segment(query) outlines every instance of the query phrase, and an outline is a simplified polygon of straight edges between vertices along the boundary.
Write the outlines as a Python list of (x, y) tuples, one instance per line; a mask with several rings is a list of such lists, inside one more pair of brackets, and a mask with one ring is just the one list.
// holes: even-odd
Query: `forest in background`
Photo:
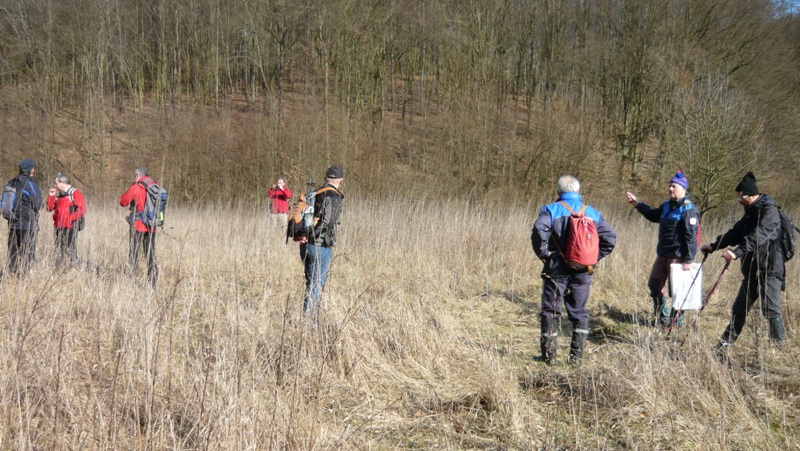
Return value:
[(64, 170), (96, 198), (127, 184), (133, 166), (146, 165), (171, 191), (175, 202), (259, 199), (278, 175), (285, 175), (296, 191), (333, 161), (346, 167), (349, 190), (359, 192), (435, 192), (443, 195), (522, 199), (537, 191), (552, 192), (554, 178), (563, 173), (575, 173), (593, 195), (618, 194), (621, 188), (663, 196), (665, 182), (678, 167), (688, 174), (693, 196), (704, 212), (724, 204), (744, 171), (755, 170), (761, 188), (782, 201), (797, 198), (800, 188), (793, 181), (798, 169), (800, 130), (798, 103), (800, 23), (789, 2), (761, 0), (600, 0), (596, 1), (446, 0), (219, 1), (215, 0), (3, 0), (0, 10), (0, 165), (10, 178), (20, 157), (35, 157), (43, 178)]

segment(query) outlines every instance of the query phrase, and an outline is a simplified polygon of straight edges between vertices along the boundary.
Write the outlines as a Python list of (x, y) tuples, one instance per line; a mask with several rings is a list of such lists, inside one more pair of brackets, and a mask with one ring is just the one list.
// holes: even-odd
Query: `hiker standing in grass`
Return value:
[(551, 365), (555, 364), (557, 349), (558, 321), (562, 313), (561, 300), (563, 298), (569, 320), (572, 324), (572, 337), (570, 346), (569, 363), (580, 367), (588, 334), (589, 315), (586, 307), (588, 300), (592, 278), (593, 266), (580, 266), (565, 258), (565, 254), (570, 255), (567, 241), (572, 241), (568, 235), (567, 230), (575, 230), (571, 223), (577, 221), (576, 216), (585, 215), (581, 220), (589, 222), (588, 226), (595, 230), (596, 236), (588, 236), (594, 243), (591, 258), (595, 263), (611, 253), (616, 243), (616, 233), (596, 209), (583, 204), (580, 193), (580, 183), (573, 175), (563, 175), (557, 182), (558, 200), (541, 208), (532, 230), (531, 239), (534, 252), (544, 265), (541, 275), (543, 282), (541, 318), (541, 336), (540, 341), (541, 359)]
[(140, 167), (134, 171), (134, 181), (119, 199), (119, 205), (130, 209), (130, 214), (126, 218), (130, 226), (129, 239), (129, 262), (131, 270), (135, 273), (138, 266), (140, 252), (144, 252), (148, 265), (148, 281), (155, 288), (158, 277), (158, 268), (156, 264), (156, 227), (147, 225), (144, 220), (144, 213), (147, 200), (147, 187), (157, 182), (149, 177), (149, 172), (146, 168)]
[(270, 223), (275, 229), (279, 226), (284, 233), (288, 222), (289, 202), (292, 198), (292, 192), (286, 185), (283, 177), (277, 179), (276, 184), (272, 185), (268, 192), (267, 196), (270, 200)]
[(78, 225), (87, 211), (83, 193), (71, 186), (69, 177), (62, 173), (58, 173), (55, 177), (54, 187), (50, 188), (47, 203), (47, 211), (53, 212), (55, 232), (56, 265), (60, 267), (65, 255), (69, 257), (70, 264), (74, 266), (77, 262), (77, 236), (80, 229)]
[(687, 194), (688, 180), (679, 170), (669, 182), (668, 192), (669, 200), (654, 208), (638, 200), (634, 194), (627, 192), (627, 202), (631, 205), (650, 222), (659, 223), (658, 243), (656, 248), (657, 256), (653, 264), (648, 281), (649, 294), (652, 300), (656, 324), (667, 327), (673, 319), (678, 327), (682, 326), (684, 315), (682, 311), (675, 320), (676, 312), (668, 302), (663, 290), (670, 274), (670, 264), (681, 263), (684, 271), (689, 271), (696, 256), (700, 223), (700, 212), (690, 201)]
[(5, 185), (2, 197), (2, 214), (8, 221), (9, 228), (8, 243), (8, 265), (11, 272), (18, 275), (25, 275), (35, 259), (39, 212), (43, 205), (42, 191), (39, 183), (35, 178), (35, 162), (28, 158), (20, 160), (19, 167), (19, 174)]
[(313, 209), (313, 225), (306, 235), (295, 238), (296, 242), (300, 243), (300, 257), (304, 264), (305, 279), (306, 283), (303, 310), (303, 314), (310, 317), (313, 324), (317, 324), (319, 303), (322, 291), (326, 283), (332, 260), (332, 249), (336, 243), (336, 231), (341, 219), (343, 196), (339, 190), (343, 180), (343, 169), (337, 165), (333, 165), (326, 171), (325, 180), (325, 185), (316, 191)]
[(761, 312), (769, 323), (769, 338), (780, 347), (784, 333), (781, 310), (780, 291), (784, 288), (785, 274), (784, 259), (779, 240), (781, 229), (780, 214), (774, 199), (760, 192), (756, 184), (756, 177), (749, 171), (735, 189), (738, 201), (744, 207), (744, 215), (725, 233), (717, 237), (713, 243), (701, 246), (701, 251), (706, 254), (729, 247), (722, 256), (728, 264), (734, 260), (740, 260), (743, 277), (738, 293), (733, 303), (731, 320), (720, 338), (716, 351), (721, 356), (725, 356), (730, 346), (736, 341), (744, 326), (747, 314), (757, 299), (761, 298)]

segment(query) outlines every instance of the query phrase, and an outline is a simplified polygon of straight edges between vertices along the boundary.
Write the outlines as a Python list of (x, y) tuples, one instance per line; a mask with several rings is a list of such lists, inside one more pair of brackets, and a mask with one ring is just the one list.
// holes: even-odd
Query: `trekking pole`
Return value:
[[(693, 329), (696, 325), (700, 315), (707, 305), (708, 305), (710, 298), (716, 289), (725, 273), (730, 265), (730, 261), (727, 261), (722, 270), (703, 302), (699, 311), (692, 324)], [(682, 347), (686, 340), (688, 333), (687, 333), (681, 342), (680, 347)]]
[(692, 281), (682, 302), (675, 315), (670, 322), (670, 325), (667, 332), (667, 336), (669, 336), (673, 330), (674, 326), (677, 322), (678, 318), (682, 311), (696, 281), (701, 272), (703, 266), (709, 254), (705, 254), (698, 269)]

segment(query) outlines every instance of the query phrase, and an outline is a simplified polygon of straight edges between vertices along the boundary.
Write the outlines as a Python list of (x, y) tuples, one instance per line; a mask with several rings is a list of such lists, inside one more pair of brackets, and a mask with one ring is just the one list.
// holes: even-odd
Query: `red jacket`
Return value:
[(292, 197), (292, 193), (286, 185), (281, 189), (276, 186), (272, 188), (268, 191), (268, 198), (272, 200), (271, 209), (271, 214), (287, 214), (289, 211), (289, 202)]
[[(74, 203), (70, 201), (70, 196), (66, 193), (60, 193), (56, 196), (49, 196), (47, 202), (47, 211), (53, 211), (54, 228), (63, 229), (71, 229), (73, 222), (82, 217), (87, 211), (83, 194), (78, 189), (73, 189), (72, 194)], [(74, 204), (75, 211), (71, 211)]]
[[(129, 207), (134, 203), (136, 213), (140, 213), (144, 211), (147, 195), (145, 188), (139, 182), (146, 179), (149, 177), (142, 177), (130, 186), (125, 193), (122, 194), (119, 201), (120, 206), (125, 207)], [(149, 229), (142, 220), (137, 218), (135, 221), (135, 230), (138, 232), (155, 232), (155, 228)], [(135, 216), (130, 214), (129, 221)]]

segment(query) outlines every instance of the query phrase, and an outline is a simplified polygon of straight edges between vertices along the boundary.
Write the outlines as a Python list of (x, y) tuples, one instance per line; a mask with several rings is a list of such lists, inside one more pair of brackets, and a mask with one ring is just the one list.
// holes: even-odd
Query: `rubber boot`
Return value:
[(557, 318), (541, 317), (541, 323), (540, 327), (541, 333), (540, 341), (541, 355), (541, 360), (551, 366), (555, 365), (557, 353), (557, 338), (558, 334), (556, 324), (557, 326)]
[(779, 348), (781, 347), (784, 334), (784, 330), (782, 318), (780, 317), (769, 319), (769, 337)]
[(653, 310), (655, 318), (655, 325), (660, 325), (663, 327), (668, 327), (670, 323), (670, 307), (667, 298), (663, 296), (652, 296), (653, 304)]
[(582, 363), (584, 350), (589, 332), (588, 323), (584, 322), (579, 323), (574, 323), (573, 328), (570, 347), (569, 364), (575, 367), (580, 367)]

